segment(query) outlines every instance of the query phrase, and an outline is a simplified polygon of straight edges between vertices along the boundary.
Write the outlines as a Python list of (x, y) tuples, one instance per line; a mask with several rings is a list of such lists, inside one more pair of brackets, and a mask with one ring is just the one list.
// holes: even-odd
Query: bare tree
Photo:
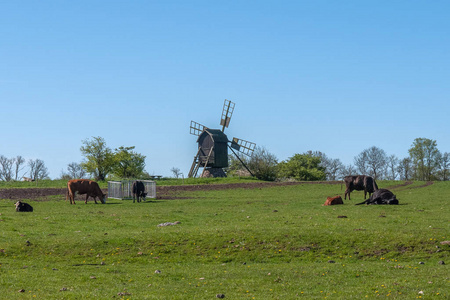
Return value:
[(41, 180), (48, 177), (48, 171), (45, 165), (44, 161), (43, 161), (39, 159), (34, 160), (30, 159), (28, 163), (28, 164), (30, 168), (30, 177), (34, 180)]
[(387, 159), (387, 178), (391, 180), (395, 180), (397, 177), (398, 166), (399, 160), (395, 155), (390, 155)]
[(367, 153), (363, 151), (354, 158), (354, 162), (356, 169), (356, 171), (360, 173), (361, 174), (368, 174), (368, 169), (367, 162), (368, 158), (367, 157)]
[(357, 171), (355, 167), (351, 164), (350, 164), (346, 166), (343, 166), (341, 173), (342, 178), (345, 178), (343, 177), (348, 176), (355, 175), (356, 171)]
[(337, 180), (340, 176), (344, 167), (343, 163), (338, 159), (336, 159), (328, 158), (324, 153), (320, 152), (312, 152), (313, 155), (320, 157), (321, 161), (321, 165), (325, 170), (327, 180)]
[(382, 179), (383, 173), (384, 168), (385, 170), (386, 164), (386, 160), (387, 160), (385, 151), (374, 146), (361, 152), (355, 159), (355, 164), (358, 170), (362, 174), (367, 174), (371, 175), (375, 179)]
[(412, 160), (408, 157), (399, 161), (397, 169), (400, 179), (401, 180), (410, 180), (413, 176), (413, 169)]
[(181, 174), (181, 172), (179, 168), (173, 167), (171, 170), (171, 171), (173, 174), (175, 178), (179, 178), (179, 177)]
[(0, 157), (0, 180), (7, 181), (11, 181), (13, 178), (13, 172), (12, 168), (14, 163), (14, 159), (10, 159), (2, 155)]
[(450, 153), (446, 152), (444, 153), (439, 155), (439, 160), (438, 158), (439, 164), (439, 171), (441, 179), (441, 180), (446, 181), (448, 180), (448, 175), (450, 167)]
[(14, 161), (15, 173), (15, 178), (16, 182), (21, 176), (19, 176), (19, 172), (21, 172), (23, 170), (24, 166), (22, 166), (25, 162), (25, 158), (21, 157), (23, 156), (17, 155)]
[(75, 163), (77, 162), (73, 162), (67, 165), (69, 166), (67, 168), (68, 172), (67, 176), (68, 175), (73, 179), (78, 179), (82, 178), (86, 175), (86, 171), (82, 168), (81, 164)]

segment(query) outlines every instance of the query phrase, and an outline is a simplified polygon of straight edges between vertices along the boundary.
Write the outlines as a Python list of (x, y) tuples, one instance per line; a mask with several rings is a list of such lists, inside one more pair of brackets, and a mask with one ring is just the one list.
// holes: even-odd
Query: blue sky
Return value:
[(136, 151), (146, 156), (146, 169), (150, 174), (169, 176), (171, 167), (178, 167), (186, 176), (197, 148), (196, 137), (189, 134), (189, 122), (194, 120), (212, 128), (218, 128), (224, 98), (235, 102), (236, 106), (227, 135), (249, 140), (273, 153), (280, 161), (309, 150), (324, 152), (328, 157), (337, 158), (348, 165), (362, 151), (374, 145), (401, 158), (405, 158), (415, 138), (423, 137), (436, 140), (440, 152), (449, 152), (450, 72), (450, 3), (446, 1), (138, 1), (91, 1), (1, 1), (0, 6), (0, 155), (44, 160), (52, 178), (57, 178), (70, 162), (82, 162), (80, 148), (83, 140), (100, 135), (112, 149), (122, 146), (135, 146)]

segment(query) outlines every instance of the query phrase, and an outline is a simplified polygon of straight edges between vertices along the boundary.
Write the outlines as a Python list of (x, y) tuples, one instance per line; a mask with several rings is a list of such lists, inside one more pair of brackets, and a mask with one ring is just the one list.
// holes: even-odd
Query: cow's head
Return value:
[(102, 198), (100, 199), (102, 204), (105, 204), (106, 202), (107, 194), (103, 194)]
[(146, 199), (147, 193), (142, 193), (143, 200), (145, 201)]

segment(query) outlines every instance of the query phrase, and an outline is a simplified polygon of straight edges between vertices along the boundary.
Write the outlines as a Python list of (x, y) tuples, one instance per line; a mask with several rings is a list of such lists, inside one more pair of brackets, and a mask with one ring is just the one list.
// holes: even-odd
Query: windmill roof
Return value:
[(210, 135), (212, 139), (216, 142), (221, 142), (226, 143), (228, 142), (228, 138), (227, 137), (221, 130), (217, 129), (211, 129), (207, 128), (209, 129), (205, 129), (200, 135), (198, 139), (199, 140), (206, 134)]

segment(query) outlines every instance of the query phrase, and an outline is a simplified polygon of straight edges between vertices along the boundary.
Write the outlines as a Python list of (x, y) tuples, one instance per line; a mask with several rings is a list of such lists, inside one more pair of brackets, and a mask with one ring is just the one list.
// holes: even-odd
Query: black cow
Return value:
[(364, 190), (364, 199), (366, 199), (366, 194), (369, 193), (369, 198), (374, 191), (378, 190), (378, 187), (375, 181), (371, 176), (363, 175), (358, 175), (354, 176), (345, 176), (344, 180), (346, 187), (345, 195), (344, 199), (346, 199), (347, 195), (348, 195), (350, 201), (350, 193), (354, 190), (361, 191), (359, 190)]
[(16, 212), (33, 212), (33, 207), (29, 204), (24, 202), (18, 201), (15, 204), (16, 208)]
[(394, 194), (390, 191), (386, 189), (379, 189), (374, 192), (370, 198), (360, 203), (359, 203), (355, 205), (368, 204), (375, 204), (384, 205), (382, 204), (389, 205), (397, 205), (399, 204), (398, 200)]
[(147, 194), (146, 192), (145, 194), (145, 187), (142, 181), (134, 181), (132, 186), (133, 202), (134, 204), (136, 196), (137, 198), (137, 202), (141, 202), (140, 198), (142, 198), (144, 202)]

